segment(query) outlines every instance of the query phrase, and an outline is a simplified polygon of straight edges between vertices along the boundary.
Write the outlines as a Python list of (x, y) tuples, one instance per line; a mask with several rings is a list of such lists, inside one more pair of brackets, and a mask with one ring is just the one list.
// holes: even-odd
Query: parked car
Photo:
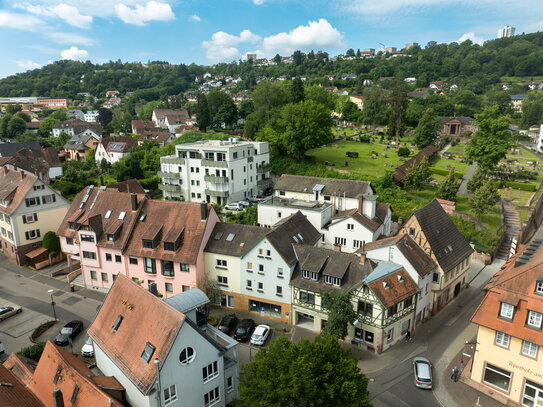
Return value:
[(271, 187), (269, 187), (265, 189), (263, 193), (266, 196), (271, 196), (273, 193), (273, 188)]
[(432, 389), (432, 367), (431, 362), (427, 359), (423, 357), (415, 357), (413, 360), (414, 373), (415, 379), (415, 385), (420, 388), (427, 389)]
[(79, 320), (73, 320), (66, 324), (61, 330), (54, 340), (55, 344), (61, 346), (65, 346), (69, 344), (69, 339), (74, 339), (79, 333), (83, 327), (83, 322)]
[(259, 203), (263, 201), (265, 197), (264, 197), (260, 195), (258, 196), (253, 196), (247, 199), (251, 202), (254, 203)]
[(270, 333), (270, 327), (266, 325), (258, 325), (255, 330), (251, 337), (251, 343), (255, 345), (262, 346), (266, 341)]
[(236, 325), (238, 320), (237, 318), (234, 314), (230, 314), (223, 317), (220, 322), (218, 326), (218, 329), (222, 332), (228, 335), (231, 335)]
[(12, 316), (21, 312), (22, 312), (22, 308), (17, 306), (16, 307), (8, 306), (6, 307), (1, 307), (0, 310), (0, 321), (2, 321)]
[(258, 194), (260, 195), (256, 195), (256, 199), (258, 199), (260, 201), (264, 200), (266, 197), (266, 195), (262, 194)]
[(235, 202), (233, 203), (229, 203), (224, 206), (224, 209), (233, 211), (231, 210), (239, 211), (243, 210), (243, 206), (239, 203)]
[(94, 351), (92, 338), (88, 337), (87, 340), (83, 346), (81, 350), (81, 356), (89, 358), (94, 357)]
[(246, 208), (251, 206), (254, 204), (248, 201), (239, 201), (239, 204)]
[(241, 342), (245, 342), (246, 341), (250, 338), (253, 331), (255, 327), (255, 321), (252, 319), (243, 319), (240, 323), (234, 334), (234, 339)]

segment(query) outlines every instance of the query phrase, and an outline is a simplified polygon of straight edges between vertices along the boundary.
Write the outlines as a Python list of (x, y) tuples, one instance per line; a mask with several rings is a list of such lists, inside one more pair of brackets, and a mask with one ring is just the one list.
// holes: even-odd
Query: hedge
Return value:
[[(449, 170), (432, 167), (430, 167), (430, 169), (434, 174), (447, 176), (449, 174)], [(464, 175), (463, 173), (459, 172), (454, 172), (455, 177), (458, 179), (462, 179)]]
[(505, 187), (511, 187), (511, 188), (530, 192), (534, 192), (536, 189), (536, 185), (534, 184), (528, 183), (524, 183), (508, 181), (506, 182), (505, 183)]

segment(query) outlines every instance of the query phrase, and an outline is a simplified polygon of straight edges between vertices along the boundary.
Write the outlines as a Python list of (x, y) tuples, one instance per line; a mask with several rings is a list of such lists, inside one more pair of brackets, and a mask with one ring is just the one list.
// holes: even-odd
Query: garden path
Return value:
[(467, 184), (471, 179), (477, 168), (477, 163), (473, 162), (468, 169), (465, 174), (463, 178), (459, 188), (458, 193), (466, 196), (470, 196), (472, 195), (467, 189)]

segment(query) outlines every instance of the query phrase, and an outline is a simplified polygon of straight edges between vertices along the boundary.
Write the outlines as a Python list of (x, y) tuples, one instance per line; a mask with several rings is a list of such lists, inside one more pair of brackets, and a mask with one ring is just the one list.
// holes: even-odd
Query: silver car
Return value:
[(270, 333), (270, 327), (267, 325), (258, 325), (252, 334), (250, 342), (254, 345), (260, 346), (264, 345), (264, 344)]
[(420, 388), (427, 389), (432, 389), (432, 366), (431, 362), (427, 359), (423, 357), (415, 357), (413, 360), (414, 373), (415, 379), (415, 385)]

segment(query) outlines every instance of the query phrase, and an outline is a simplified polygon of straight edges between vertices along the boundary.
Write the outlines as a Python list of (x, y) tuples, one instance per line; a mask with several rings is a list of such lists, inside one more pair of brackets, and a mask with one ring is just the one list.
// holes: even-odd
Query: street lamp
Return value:
[(48, 292), (50, 294), (51, 300), (51, 304), (53, 311), (55, 321), (57, 321), (56, 313), (55, 308), (55, 303), (53, 298), (53, 294), (54, 290), (53, 289), (49, 289)]

